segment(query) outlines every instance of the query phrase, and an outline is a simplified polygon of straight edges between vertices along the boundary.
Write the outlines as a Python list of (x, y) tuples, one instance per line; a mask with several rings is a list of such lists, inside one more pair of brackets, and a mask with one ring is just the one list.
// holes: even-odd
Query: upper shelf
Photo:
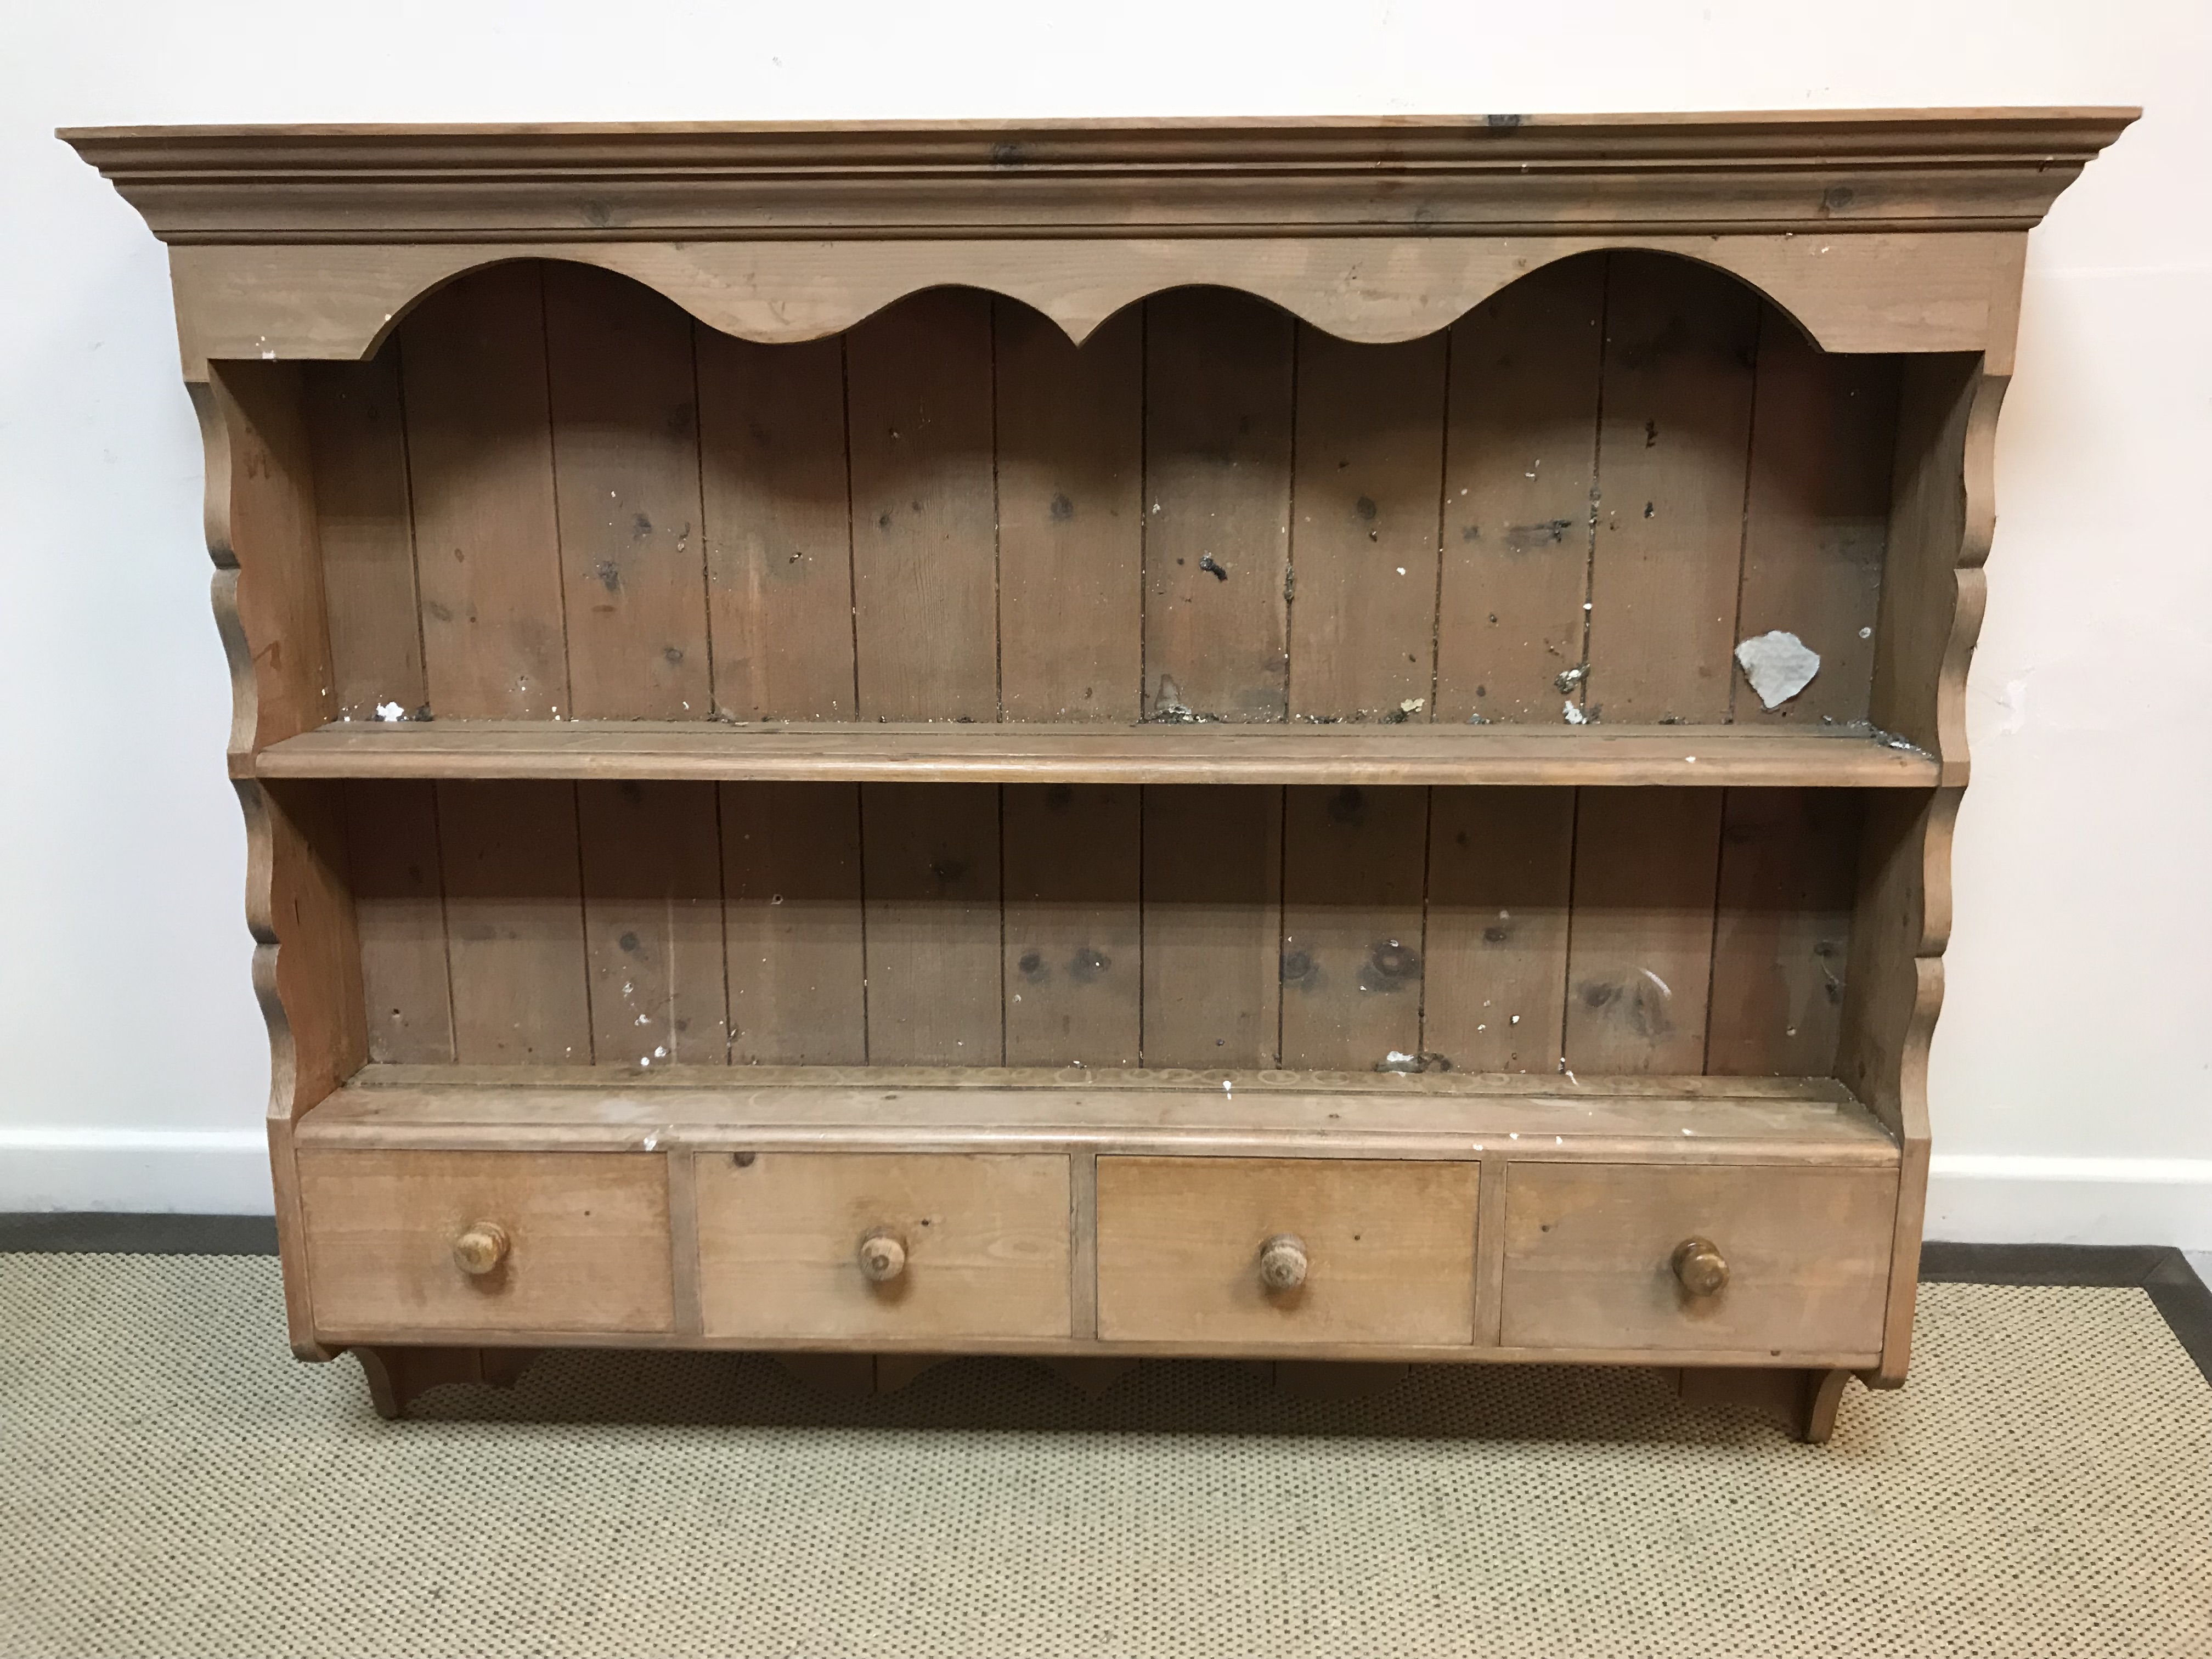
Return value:
[(1119, 783), (1930, 787), (1940, 781), (1936, 757), (1863, 731), (1706, 726), (1547, 727), (1359, 724), (1061, 726), (987, 723), (729, 725), (714, 723), (439, 721), (331, 725), (234, 759), (237, 775), (263, 778), (550, 779), (1021, 783)]

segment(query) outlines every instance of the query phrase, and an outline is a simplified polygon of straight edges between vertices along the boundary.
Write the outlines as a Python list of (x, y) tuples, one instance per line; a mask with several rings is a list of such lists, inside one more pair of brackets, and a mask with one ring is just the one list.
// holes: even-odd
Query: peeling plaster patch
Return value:
[(1821, 659), (1792, 632), (1776, 630), (1741, 641), (1734, 655), (1766, 709), (1776, 708), (1802, 692), (1818, 674)]

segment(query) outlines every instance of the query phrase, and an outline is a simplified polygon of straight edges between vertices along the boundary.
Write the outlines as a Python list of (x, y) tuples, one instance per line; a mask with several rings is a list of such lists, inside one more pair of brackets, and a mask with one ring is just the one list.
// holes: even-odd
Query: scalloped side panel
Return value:
[(1190, 238), (1018, 240), (787, 242), (586, 242), (432, 246), (181, 246), (171, 251), (186, 377), (201, 378), (210, 360), (360, 358), (371, 355), (415, 303), (456, 276), (505, 260), (540, 257), (595, 265), (633, 277), (719, 331), (763, 343), (793, 343), (839, 332), (908, 294), (941, 285), (980, 288), (1033, 306), (1079, 343), (1109, 316), (1149, 295), (1191, 284), (1230, 287), (1272, 301), (1322, 330), (1358, 343), (1401, 342), (1441, 330), (1516, 279), (1565, 257), (1606, 249), (1645, 249), (1700, 261), (1737, 276), (1780, 307), (1828, 351), (1983, 351), (2003, 321), (1992, 304), (2021, 232), (1665, 236)]

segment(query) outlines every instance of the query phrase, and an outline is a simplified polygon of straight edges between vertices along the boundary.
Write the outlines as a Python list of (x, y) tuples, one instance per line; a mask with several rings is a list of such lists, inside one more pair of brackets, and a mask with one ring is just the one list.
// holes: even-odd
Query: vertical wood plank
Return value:
[(1703, 1069), (1712, 951), (1716, 882), (1723, 792), (1710, 789), (1606, 787), (1580, 791), (1576, 835), (1565, 1054), (1571, 1069), (1590, 1073), (1697, 1073)]
[(1443, 333), (1399, 344), (1358, 345), (1301, 324), (1298, 329), (1291, 560), (1297, 587), (1290, 611), (1290, 706), (1292, 715), (1332, 718), (1402, 718), (1429, 701), (1433, 680), (1446, 352)]
[(463, 1064), (590, 1064), (592, 1049), (576, 827), (575, 786), (569, 782), (440, 782), (436, 787), (453, 997), (455, 1059)]
[(344, 784), (348, 855), (359, 938), (369, 1060), (384, 1063), (427, 1064), (453, 1061), (454, 1045), (446, 923), (434, 786), (427, 782), (393, 781)]
[(1830, 355), (1820, 350), (1771, 307), (1761, 320), (1738, 637), (1748, 639), (1776, 629), (1795, 633), (1821, 657), (1820, 672), (1806, 689), (1780, 708), (1769, 711), (1736, 672), (1733, 719), (1749, 723), (1858, 721), (1867, 719), (1875, 649), (1874, 639), (1887, 538), (1899, 385), (1896, 357)]
[(1559, 680), (1583, 663), (1595, 472), (1606, 255), (1567, 259), (1515, 283), (1452, 326), (1435, 717), (1439, 721), (1559, 722), (1565, 701), (1581, 702), (1578, 684)]
[(1759, 300), (1750, 289), (1705, 266), (1666, 256), (1620, 251), (1610, 256), (1599, 476), (1601, 497), (1592, 560), (1587, 708), (1610, 722), (1725, 721), (1732, 683)]
[(1392, 1052), (1420, 1051), (1423, 984), (1422, 915), (1428, 791), (1419, 787), (1292, 787), (1285, 792), (1280, 1065), (1290, 1068), (1371, 1071)]
[(869, 720), (997, 720), (997, 570), (989, 296), (970, 289), (937, 289), (914, 295), (853, 327), (847, 341), (855, 617), (860, 715)]
[(847, 475), (843, 340), (763, 346), (697, 326), (695, 334), (716, 712), (738, 720), (853, 719), (854, 715), (851, 520)]
[(874, 784), (862, 787), (869, 1060), (875, 1065), (997, 1066), (1005, 1063), (999, 789), (960, 784)]
[(427, 702), (397, 349), (386, 351), (363, 363), (314, 362), (301, 364), (303, 412), (313, 456), (317, 520), (331, 653), (332, 695), (339, 718), (373, 720), (379, 707), (396, 702), (410, 716)]
[(1006, 720), (1133, 721), (1139, 713), (1143, 674), (1142, 309), (1135, 307), (1108, 320), (1078, 349), (1054, 323), (1026, 306), (1002, 298), (994, 301), (997, 422), (1002, 698)]
[(1146, 301), (1145, 620), (1146, 714), (1174, 718), (1180, 710), (1232, 720), (1281, 720), (1288, 713), (1288, 566), (1295, 331), (1289, 315), (1255, 298), (1224, 290), (1192, 289), (1158, 295)]
[(704, 719), (711, 710), (697, 421), (690, 319), (672, 303), (629, 279), (592, 267), (556, 262), (544, 268), (546, 332), (572, 706), (567, 712), (574, 718)]
[(1139, 1062), (1140, 1034), (1139, 791), (1134, 786), (1006, 786), (1003, 792), (1006, 1065), (1127, 1066)]
[(1424, 1045), (1463, 1071), (1553, 1073), (1559, 1061), (1566, 991), (1576, 791), (1564, 788), (1469, 788), (1434, 790), (1430, 840)]
[(1275, 787), (1146, 786), (1143, 791), (1143, 873), (1144, 1061), (1149, 1066), (1231, 1067), (1273, 1066), (1279, 1054), (1281, 986), (1282, 790)]
[(855, 785), (736, 782), (720, 785), (732, 1059), (736, 1064), (864, 1064), (867, 1057), (859, 788)]
[(1826, 1076), (1835, 1063), (1844, 999), (1863, 797), (1850, 790), (1728, 790), (1723, 824), (1705, 1071), (1716, 1074)]
[(642, 1070), (665, 1064), (723, 1065), (728, 1058), (720, 839), (714, 786), (694, 783), (630, 781), (576, 785), (595, 1064)]
[(520, 261), (477, 272), (431, 297), (404, 324), (400, 335), (428, 699), (436, 715), (452, 718), (548, 718), (569, 708), (540, 269)]

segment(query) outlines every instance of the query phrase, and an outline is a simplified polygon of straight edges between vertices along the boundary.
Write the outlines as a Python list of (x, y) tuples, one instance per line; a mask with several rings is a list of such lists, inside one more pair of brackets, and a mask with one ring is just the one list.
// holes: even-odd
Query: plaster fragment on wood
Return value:
[(1774, 630), (1742, 641), (1734, 653), (1753, 690), (1759, 695), (1765, 708), (1771, 710), (1798, 695), (1812, 682), (1820, 668), (1820, 657), (1792, 632)]

